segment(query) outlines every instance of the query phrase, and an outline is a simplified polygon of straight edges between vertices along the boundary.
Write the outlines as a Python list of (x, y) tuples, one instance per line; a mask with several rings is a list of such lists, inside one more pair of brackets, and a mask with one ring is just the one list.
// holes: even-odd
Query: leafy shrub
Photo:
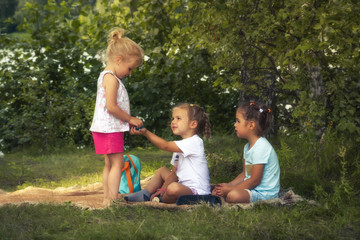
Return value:
[(214, 183), (227, 182), (231, 181), (239, 174), (240, 174), (243, 168), (242, 152), (245, 141), (242, 140), (233, 135), (229, 136), (213, 136), (209, 141), (205, 141), (205, 148), (209, 167), (211, 182)]
[[(129, 92), (131, 103), (132, 115), (142, 117), (147, 127), (161, 134), (165, 131), (172, 107), (180, 102), (193, 102), (205, 107), (211, 118), (214, 131), (226, 131), (228, 125), (224, 118), (232, 117), (237, 95), (234, 89), (227, 90), (212, 86), (216, 78), (208, 60), (209, 56), (206, 50), (200, 50), (186, 44), (186, 48), (172, 44), (171, 26), (175, 26), (180, 20), (172, 15), (174, 10), (169, 8), (166, 12), (157, 12), (163, 8), (162, 3), (146, 4), (127, 1), (114, 3), (108, 0), (99, 1), (98, 8), (94, 8), (85, 0), (49, 1), (44, 6), (30, 1), (26, 3), (22, 13), (25, 19), (19, 29), (27, 31), (30, 37), (27, 41), (19, 41), (2, 35), (0, 44), (4, 50), (0, 52), (0, 58), (4, 61), (0, 68), (0, 105), (5, 107), (0, 109), (0, 124), (1, 148), (9, 151), (31, 145), (36, 145), (47, 151), (56, 145), (60, 146), (70, 143), (77, 146), (88, 146), (93, 143), (89, 129), (93, 113), (96, 94), (96, 80), (104, 65), (95, 57), (106, 45), (106, 32), (116, 25), (127, 29), (127, 36), (139, 43), (145, 49), (147, 58), (145, 63), (130, 77), (123, 80)], [(143, 138), (132, 139), (131, 146), (147, 144)], [(174, 8), (180, 7), (174, 2)], [(221, 103), (221, 109), (215, 106)]]
[(357, 144), (349, 139), (339, 137), (330, 126), (321, 139), (317, 140), (314, 133), (308, 132), (304, 132), (300, 133), (296, 132), (290, 135), (280, 137), (280, 145), (276, 147), (279, 158), (281, 169), (281, 182), (283, 186), (292, 187), (302, 195), (332, 202), (333, 205), (338, 205), (342, 201), (349, 201), (359, 190), (358, 186), (359, 170), (359, 151), (356, 146)]

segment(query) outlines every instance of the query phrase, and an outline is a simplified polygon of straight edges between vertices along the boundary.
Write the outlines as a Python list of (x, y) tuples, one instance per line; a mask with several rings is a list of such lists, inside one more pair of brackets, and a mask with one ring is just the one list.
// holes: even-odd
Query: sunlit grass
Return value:
[[(53, 189), (59, 187), (82, 186), (98, 182), (102, 182), (102, 173), (104, 165), (103, 155), (96, 155), (93, 149), (86, 149), (76, 150), (66, 150), (61, 153), (59, 152), (40, 155), (35, 155), (31, 152), (21, 152), (10, 154), (6, 154), (0, 161), (0, 188), (8, 191), (12, 191), (25, 188), (29, 186), (47, 188)], [(164, 152), (154, 148), (144, 149), (139, 148), (123, 153), (126, 154), (132, 154), (139, 157), (142, 165), (141, 174), (141, 180), (153, 175), (155, 170), (163, 166), (170, 167), (171, 153)]]
[(16, 32), (9, 34), (10, 37), (19, 39), (20, 40), (26, 40), (30, 38), (32, 36), (28, 33), (22, 32)]
[(45, 181), (42, 179), (35, 179), (34, 181), (30, 182), (26, 182), (20, 186), (19, 185), (18, 189), (22, 189), (28, 187), (38, 187), (43, 188), (54, 189), (59, 187), (63, 187), (84, 186), (100, 182), (102, 182), (102, 172), (98, 172), (100, 173), (87, 174), (80, 176), (71, 177), (66, 179), (62, 179), (56, 182), (54, 181)]

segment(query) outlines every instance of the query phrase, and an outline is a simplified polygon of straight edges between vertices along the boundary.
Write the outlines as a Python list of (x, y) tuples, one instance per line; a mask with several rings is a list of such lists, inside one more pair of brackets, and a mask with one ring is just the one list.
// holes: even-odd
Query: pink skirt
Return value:
[(96, 154), (105, 154), (120, 153), (124, 152), (124, 132), (106, 133), (92, 132), (95, 148)]

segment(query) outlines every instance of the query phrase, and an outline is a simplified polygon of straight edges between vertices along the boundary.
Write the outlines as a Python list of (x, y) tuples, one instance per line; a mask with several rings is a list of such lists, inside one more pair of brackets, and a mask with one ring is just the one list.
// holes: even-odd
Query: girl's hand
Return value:
[(150, 201), (155, 197), (160, 196), (161, 199), (165, 192), (166, 191), (160, 190), (159, 190), (157, 191), (153, 194), (151, 195), (150, 200)]
[(226, 196), (231, 190), (231, 185), (227, 183), (221, 183), (217, 185), (216, 185), (212, 193), (217, 196), (226, 197)]
[(135, 127), (139, 128), (144, 125), (143, 124), (143, 123), (141, 119), (134, 117), (130, 117), (129, 124), (133, 126), (137, 126)]
[(147, 130), (144, 128), (138, 129), (137, 131), (136, 127), (132, 126), (130, 129), (130, 131), (129, 131), (131, 135), (143, 135)]

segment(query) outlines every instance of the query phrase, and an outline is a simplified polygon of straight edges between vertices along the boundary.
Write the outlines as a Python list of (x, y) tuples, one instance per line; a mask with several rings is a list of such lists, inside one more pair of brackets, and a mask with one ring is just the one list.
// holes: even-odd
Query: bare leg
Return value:
[(178, 197), (184, 195), (193, 195), (192, 190), (184, 185), (177, 182), (172, 182), (174, 183), (169, 184), (166, 191), (161, 200), (166, 203), (175, 203)]
[(171, 171), (165, 167), (162, 167), (157, 170), (152, 178), (145, 188), (142, 189), (142, 190), (126, 196), (123, 198), (127, 201), (132, 202), (137, 202), (148, 201), (153, 197), (152, 194), (154, 194), (158, 188), (160, 188), (164, 183), (166, 178), (170, 175)]
[(104, 155), (105, 159), (105, 164), (103, 172), (102, 181), (103, 181), (104, 197), (103, 204), (104, 206), (108, 206), (110, 204), (110, 200), (108, 184), (108, 176), (110, 171), (111, 165), (110, 161), (107, 155)]
[(113, 200), (117, 199), (118, 195), (121, 177), (121, 171), (124, 165), (124, 162), (123, 153), (115, 153), (113, 154), (108, 154), (108, 157), (111, 165), (107, 180), (109, 195), (109, 199)]
[(235, 189), (237, 190), (233, 190), (228, 193), (225, 199), (226, 202), (231, 203), (249, 203), (250, 201), (250, 197), (249, 192), (243, 189)]
[(171, 171), (168, 168), (164, 167), (160, 167), (162, 168), (157, 169), (154, 175), (150, 181), (145, 188), (150, 194), (152, 194), (156, 192), (156, 190), (162, 186), (166, 178), (170, 175)]

